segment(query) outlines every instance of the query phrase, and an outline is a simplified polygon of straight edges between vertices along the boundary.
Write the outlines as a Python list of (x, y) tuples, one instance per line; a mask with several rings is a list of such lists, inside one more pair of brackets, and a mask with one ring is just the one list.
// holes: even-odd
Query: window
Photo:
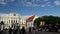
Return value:
[(17, 23), (15, 21), (14, 19), (14, 23)]
[(16, 22), (17, 24), (17, 19)]
[(11, 23), (14, 24), (14, 22), (15, 21), (11, 20)]
[(10, 19), (9, 22), (10, 24)]

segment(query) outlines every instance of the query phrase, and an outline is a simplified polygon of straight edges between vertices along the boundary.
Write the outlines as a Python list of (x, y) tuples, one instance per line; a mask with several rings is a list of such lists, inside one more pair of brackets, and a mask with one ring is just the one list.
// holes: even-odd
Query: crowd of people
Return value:
[(47, 24), (43, 26), (38, 27), (41, 28), (38, 30), (43, 31), (54, 32), (60, 32), (60, 24), (58, 23), (54, 24)]
[(0, 30), (0, 33), (3, 34), (1, 33), (5, 30), (8, 30), (8, 33), (11, 34), (29, 34), (27, 33), (31, 34), (35, 34), (35, 30), (36, 31), (34, 27), (33, 28), (29, 27), (28, 29), (25, 29), (25, 27), (23, 27), (20, 29), (19, 27), (15, 28), (12, 29), (11, 27), (8, 29)]
[[(29, 27), (28, 29), (25, 29), (25, 27), (23, 27), (20, 29), (19, 27), (15, 28), (12, 29), (11, 26), (8, 30), (8, 33), (11, 34), (29, 34), (27, 33), (31, 34), (29, 33), (34, 34), (37, 32), (35, 31), (39, 31), (52, 32), (58, 32), (60, 28), (59, 26), (60, 26), (58, 23), (53, 25), (52, 24), (48, 24), (47, 26), (47, 24), (43, 26), (37, 27), (31, 27), (33, 28)], [(1, 31), (0, 29), (0, 33), (4, 30)], [(5, 30), (6, 30), (6, 29), (5, 28)], [(27, 30), (28, 30), (28, 31), (27, 32)]]
[(18, 26), (18, 28), (13, 28), (15, 29), (10, 28), (9, 30), (9, 34), (25, 34), (26, 32), (25, 28), (23, 26), (21, 30)]

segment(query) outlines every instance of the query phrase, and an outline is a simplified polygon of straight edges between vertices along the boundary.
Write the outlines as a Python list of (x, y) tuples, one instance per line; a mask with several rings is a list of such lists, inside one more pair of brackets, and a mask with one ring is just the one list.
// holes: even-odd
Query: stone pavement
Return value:
[[(48, 32), (36, 31), (35, 34), (60, 34), (60, 33), (56, 32)], [(8, 30), (4, 31), (3, 30), (2, 34), (9, 34), (8, 31)], [(27, 32), (27, 34), (33, 34), (33, 32), (31, 33)]]
[(37, 31), (39, 32), (35, 32), (35, 34), (60, 34), (60, 33), (54, 32), (47, 32)]

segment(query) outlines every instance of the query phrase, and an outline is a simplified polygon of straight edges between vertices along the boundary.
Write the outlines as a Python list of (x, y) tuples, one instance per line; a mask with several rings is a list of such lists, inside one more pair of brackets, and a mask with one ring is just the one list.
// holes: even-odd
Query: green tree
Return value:
[(44, 21), (46, 25), (47, 24), (50, 24), (55, 25), (53, 24), (59, 23), (60, 25), (60, 17), (56, 16), (42, 16), (41, 18), (39, 17), (34, 20), (34, 26), (39, 26), (40, 25), (40, 21)]
[(39, 26), (39, 25), (41, 18), (39, 17), (35, 19), (34, 22), (34, 26)]

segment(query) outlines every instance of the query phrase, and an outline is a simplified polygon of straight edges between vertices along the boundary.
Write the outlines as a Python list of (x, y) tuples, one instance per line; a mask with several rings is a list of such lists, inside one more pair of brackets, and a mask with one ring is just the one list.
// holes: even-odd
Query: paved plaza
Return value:
[[(36, 31), (35, 34), (60, 34), (60, 33), (56, 32), (46, 32), (40, 31)], [(8, 31), (9, 30), (6, 30), (1, 33), (2, 34), (9, 34)], [(33, 34), (33, 32), (29, 33), (28, 32), (25, 34)]]

